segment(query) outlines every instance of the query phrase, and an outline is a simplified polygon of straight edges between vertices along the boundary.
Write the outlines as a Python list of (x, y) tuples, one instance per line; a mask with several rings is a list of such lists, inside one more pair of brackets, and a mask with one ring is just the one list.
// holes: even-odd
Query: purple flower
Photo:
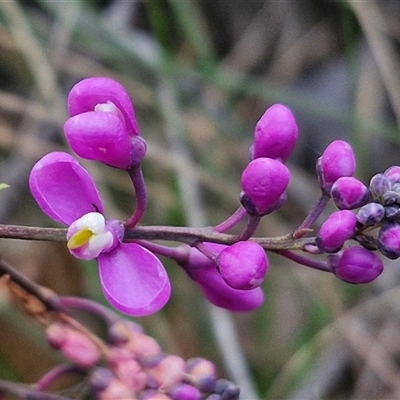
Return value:
[(383, 264), (379, 257), (374, 253), (362, 247), (349, 247), (339, 255), (339, 259), (334, 262), (333, 270), (332, 272), (340, 279), (347, 282), (355, 284), (369, 283), (377, 278), (382, 272), (384, 268)]
[(30, 174), (29, 183), (32, 194), (40, 207), (49, 217), (69, 227), (67, 237), (69, 250), (76, 257), (86, 260), (97, 258), (101, 284), (105, 297), (117, 310), (130, 315), (139, 316), (151, 314), (163, 307), (170, 297), (170, 283), (166, 272), (162, 264), (150, 251), (134, 243), (122, 243), (123, 235), (123, 228), (120, 222), (114, 220), (106, 221), (103, 216), (103, 206), (97, 189), (90, 175), (76, 160), (67, 153), (59, 152), (53, 152), (45, 156), (35, 164)]
[(330, 143), (326, 148), (322, 155), (318, 160), (317, 167), (318, 174), (322, 188), (329, 192), (334, 182), (341, 177), (346, 176), (352, 176), (356, 170), (356, 165), (354, 153), (351, 147), (347, 142), (341, 140), (337, 140)]
[(251, 159), (266, 157), (279, 160), (285, 162), (292, 152), (296, 143), (298, 136), (298, 128), (294, 117), (291, 111), (285, 106), (281, 104), (274, 104), (266, 110), (256, 125), (254, 141), (251, 151)]
[(331, 214), (322, 225), (316, 237), (316, 244), (323, 252), (332, 253), (339, 251), (347, 240), (351, 238), (354, 234), (356, 226), (356, 216), (349, 210), (340, 210)]
[(245, 241), (241, 241), (227, 247), (220, 252), (216, 260), (220, 274), (225, 282), (231, 287), (235, 289), (246, 290), (253, 289), (261, 285), (264, 279), (268, 269), (268, 260), (264, 249), (258, 244), (254, 242)]
[(274, 159), (261, 157), (263, 158), (257, 158), (250, 162), (242, 173), (241, 180), (242, 189), (246, 198), (242, 202), (246, 209), (246, 203), (251, 203), (255, 207), (255, 213), (264, 214), (278, 201), (285, 191), (289, 183), (290, 177), (290, 173), (287, 167), (279, 161)]
[[(216, 263), (208, 258), (196, 249), (190, 247), (188, 260), (181, 265), (195, 282), (199, 285), (207, 299), (216, 306), (233, 311), (251, 311), (261, 306), (264, 299), (264, 294), (260, 287), (248, 290), (241, 290), (235, 289), (228, 285), (217, 271)], [(228, 246), (211, 243), (206, 243), (210, 250), (219, 253)]]
[(400, 257), (400, 226), (398, 223), (390, 222), (383, 225), (380, 230), (378, 236), (378, 247), (381, 253), (388, 258), (393, 260)]
[(64, 130), (66, 138), (70, 146), (80, 157), (91, 160), (95, 160), (117, 168), (129, 169), (141, 162), (146, 152), (146, 144), (144, 140), (139, 134), (139, 130), (130, 98), (126, 91), (118, 82), (106, 77), (96, 77), (82, 80), (75, 85), (71, 90), (68, 97), (68, 110), (71, 117), (64, 123)]
[(334, 202), (339, 209), (345, 209), (349, 210), (353, 209), (358, 208), (364, 205), (368, 202), (370, 195), (369, 189), (359, 180), (353, 177), (341, 177), (333, 183), (331, 190), (331, 196)]

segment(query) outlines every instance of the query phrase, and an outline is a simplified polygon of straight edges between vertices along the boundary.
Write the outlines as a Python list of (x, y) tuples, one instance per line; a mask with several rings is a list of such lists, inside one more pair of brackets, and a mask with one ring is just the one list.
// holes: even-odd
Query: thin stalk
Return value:
[(147, 205), (147, 195), (143, 173), (140, 165), (138, 165), (129, 170), (128, 171), (130, 177), (134, 186), (135, 193), (136, 197), (136, 206), (134, 211), (132, 215), (126, 220), (125, 225), (128, 228), (132, 228), (136, 226), (136, 225), (144, 215)]

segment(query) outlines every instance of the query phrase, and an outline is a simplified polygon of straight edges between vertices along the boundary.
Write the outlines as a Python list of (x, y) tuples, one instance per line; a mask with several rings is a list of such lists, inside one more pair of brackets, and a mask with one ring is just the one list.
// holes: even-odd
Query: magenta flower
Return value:
[(85, 159), (99, 161), (111, 166), (123, 169), (129, 169), (141, 162), (146, 152), (146, 144), (144, 140), (139, 134), (139, 130), (132, 103), (126, 91), (118, 82), (106, 77), (95, 77), (82, 80), (75, 85), (71, 90), (68, 97), (68, 111), (71, 117), (64, 123), (64, 130), (67, 141), (76, 154)]
[(279, 200), (284, 193), (289, 183), (290, 177), (290, 173), (287, 167), (279, 161), (274, 159), (261, 157), (255, 159), (249, 163), (243, 172), (241, 178), (241, 184), (245, 197), (240, 200), (247, 210), (246, 205), (250, 202), (255, 208), (255, 213), (263, 214), (270, 210), (273, 205)]
[(338, 260), (335, 260), (334, 265), (332, 265), (333, 273), (340, 279), (349, 283), (358, 284), (368, 283), (376, 279), (382, 272), (384, 268), (383, 264), (379, 257), (374, 253), (362, 247), (349, 247), (341, 253)]
[(129, 315), (139, 316), (151, 314), (163, 307), (170, 297), (170, 283), (166, 272), (163, 266), (153, 253), (135, 243), (122, 243), (123, 235), (123, 225), (118, 221), (112, 220), (108, 221), (104, 220), (102, 202), (96, 187), (90, 175), (73, 157), (66, 153), (60, 152), (53, 152), (45, 156), (35, 164), (30, 174), (29, 183), (32, 194), (40, 207), (49, 217), (62, 224), (69, 226), (67, 236), (69, 250), (75, 257), (85, 260), (97, 258), (101, 284), (103, 292), (108, 301), (118, 310)]
[[(264, 295), (262, 289), (258, 287), (248, 290), (240, 290), (233, 288), (226, 283), (217, 269), (216, 263), (208, 258), (196, 249), (190, 247), (188, 260), (181, 264), (192, 279), (197, 283), (208, 300), (216, 306), (233, 311), (251, 311), (261, 306), (264, 300)], [(213, 243), (207, 243), (207, 247), (212, 251), (218, 254), (228, 246)]]
[(333, 253), (339, 251), (347, 240), (351, 238), (354, 235), (357, 221), (355, 215), (349, 210), (341, 210), (333, 213), (325, 220), (316, 236), (316, 243), (319, 249), (328, 253)]
[(317, 165), (318, 174), (320, 179), (322, 188), (329, 192), (333, 184), (338, 178), (346, 176), (351, 176), (354, 174), (356, 167), (355, 155), (351, 147), (347, 142), (340, 140), (335, 140), (328, 145), (322, 155), (318, 160)]
[(298, 135), (298, 128), (294, 117), (291, 111), (285, 106), (281, 104), (274, 104), (266, 110), (256, 125), (253, 145), (251, 149), (251, 159), (266, 157), (276, 159), (285, 162), (292, 152), (297, 141)]

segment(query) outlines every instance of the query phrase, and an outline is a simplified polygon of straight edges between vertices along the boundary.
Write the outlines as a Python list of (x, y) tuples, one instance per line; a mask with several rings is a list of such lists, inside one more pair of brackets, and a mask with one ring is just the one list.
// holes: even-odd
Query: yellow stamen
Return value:
[(77, 232), (71, 236), (67, 243), (67, 247), (72, 250), (80, 247), (89, 241), (89, 239), (93, 236), (93, 232), (88, 229), (84, 229)]

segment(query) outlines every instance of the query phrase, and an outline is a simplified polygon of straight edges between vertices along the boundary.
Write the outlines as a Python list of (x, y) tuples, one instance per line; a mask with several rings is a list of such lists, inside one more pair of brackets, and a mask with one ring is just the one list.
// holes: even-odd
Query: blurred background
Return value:
[[(30, 196), (27, 181), (31, 166), (47, 152), (66, 149), (61, 128), (66, 118), (66, 94), (79, 79), (92, 76), (109, 76), (121, 82), (132, 96), (142, 135), (148, 143), (148, 154), (143, 166), (149, 195), (149, 206), (143, 224), (212, 226), (228, 217), (238, 207), (239, 181), (256, 122), (268, 106), (281, 101), (294, 111), (300, 130), (300, 140), (288, 163), (292, 174), (287, 205), (263, 221), (257, 235), (276, 236), (290, 232), (302, 221), (319, 193), (314, 164), (328, 142), (339, 138), (351, 142), (358, 157), (357, 176), (367, 183), (372, 175), (400, 162), (398, 126), (400, 121), (400, 1), (317, 1), (131, 0), (21, 1), (0, 1), (0, 181), (11, 185), (0, 193), (0, 223), (46, 226), (57, 226), (42, 214)], [(221, 377), (227, 377), (242, 387), (243, 399), (400, 399), (400, 278), (398, 261), (387, 262), (383, 275), (372, 284), (356, 287), (272, 255), (270, 271), (264, 285), (267, 300), (262, 308), (249, 314), (227, 314), (210, 308), (189, 278), (175, 264), (166, 262), (174, 292), (163, 312), (140, 320), (147, 332), (159, 340), (166, 351), (186, 357), (203, 356), (217, 362)], [(62, 294), (87, 296), (102, 301), (95, 264), (76, 262), (61, 244), (1, 239), (0, 255), (34, 280)], [(5, 289), (0, 288), (0, 378), (33, 383), (62, 358), (45, 343), (42, 327), (15, 308)], [(99, 184), (108, 217), (125, 219), (133, 209), (131, 184), (125, 174), (102, 165), (84, 162)], [(95, 330), (100, 330), (95, 321), (84, 319)], [(80, 399), (79, 394), (68, 391), (68, 396)]]

